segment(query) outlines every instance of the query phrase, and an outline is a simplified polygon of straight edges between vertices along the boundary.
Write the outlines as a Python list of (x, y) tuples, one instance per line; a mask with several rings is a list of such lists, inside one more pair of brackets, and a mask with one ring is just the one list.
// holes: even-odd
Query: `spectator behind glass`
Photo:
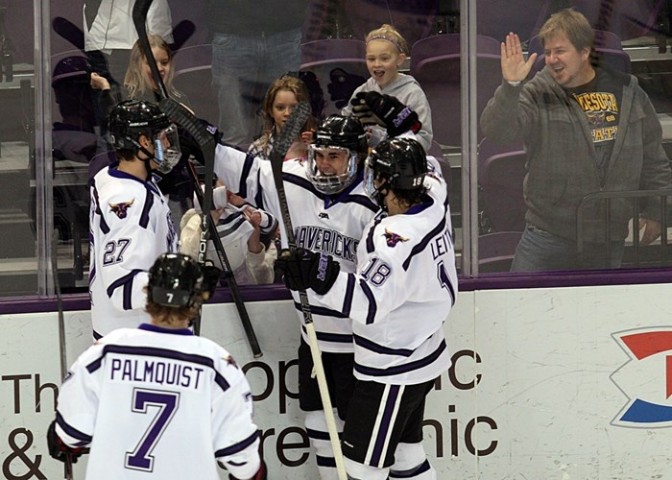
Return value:
[[(112, 84), (119, 84), (124, 77), (124, 73), (129, 63), (130, 52), (138, 38), (132, 19), (132, 12), (136, 0), (89, 0), (84, 2), (83, 12), (85, 48), (92, 70), (103, 76)], [(153, 0), (147, 15), (147, 31), (156, 33), (169, 43), (173, 43), (171, 13), (167, 0)]]
[[(128, 99), (154, 102), (159, 92), (159, 88), (152, 75), (150, 67), (138, 41), (137, 41), (131, 51), (130, 60), (124, 78), (124, 87), (122, 92), (116, 85), (111, 85), (105, 77), (96, 73), (91, 73), (91, 86), (95, 89), (103, 90), (103, 106), (108, 112), (123, 99)], [(190, 154), (196, 154), (196, 149), (190, 136), (180, 129), (180, 140), (182, 155), (179, 163), (168, 173), (164, 175), (159, 183), (162, 193), (168, 197), (173, 218), (178, 219), (190, 208), (193, 189), (191, 179), (187, 170), (187, 162)], [(148, 38), (162, 80), (170, 96), (180, 102), (188, 106), (188, 98), (173, 87), (174, 61), (171, 49), (162, 37), (149, 33)]]
[[(417, 139), (426, 150), (430, 148), (433, 137), (430, 105), (418, 82), (412, 76), (398, 72), (399, 68), (403, 65), (409, 53), (409, 48), (405, 40), (396, 29), (384, 23), (380, 28), (370, 31), (366, 38), (366, 58), (367, 68), (371, 76), (367, 81), (356, 89), (351, 97), (351, 101), (362, 92), (374, 91), (393, 96), (416, 112), (423, 128), (417, 133)], [(368, 127), (372, 136), (370, 142), (373, 147), (385, 137), (385, 125), (377, 117), (368, 115), (359, 119)], [(340, 111), (344, 115), (358, 114), (353, 111), (352, 105), (348, 104)]]
[[(262, 158), (269, 159), (275, 140), (282, 132), (283, 126), (298, 103), (311, 101), (305, 83), (298, 78), (288, 74), (276, 79), (269, 88), (264, 100), (261, 113), (264, 123), (264, 130), (261, 136), (250, 145), (248, 151), (251, 155)], [(307, 145), (312, 141), (312, 133), (315, 128), (315, 120), (311, 117), (306, 123), (300, 136), (295, 141), (286, 154), (285, 159), (300, 158), (307, 158)]]
[[(124, 77), (124, 73), (129, 63), (130, 52), (138, 37), (132, 19), (132, 12), (136, 0), (86, 0), (83, 7), (83, 18), (85, 51), (92, 71), (104, 77), (111, 85), (119, 85)], [(147, 31), (157, 33), (169, 43), (173, 43), (171, 13), (167, 0), (153, 0), (147, 15)], [(96, 118), (102, 134), (106, 134), (105, 120), (110, 110), (101, 104), (101, 94), (94, 92), (94, 104), (96, 108)]]
[[(523, 137), (528, 158), (524, 189), (527, 208), (525, 230), (516, 250), (512, 266), (512, 271), (540, 271), (591, 268), (620, 268), (633, 204), (625, 198), (611, 201), (609, 225), (605, 225), (606, 202), (591, 202), (584, 209), (583, 255), (579, 256), (577, 246), (577, 209), (584, 195), (602, 191), (614, 192), (643, 189), (659, 190), (671, 186), (670, 164), (661, 145), (662, 130), (651, 102), (634, 76), (594, 66), (590, 62), (594, 33), (587, 19), (577, 11), (566, 9), (553, 14), (542, 27), (539, 34), (545, 53), (546, 66), (529, 81), (524, 82), (538, 55), (532, 54), (526, 62), (518, 35), (511, 32), (501, 46), (502, 82), (482, 113), (481, 125), (486, 137), (506, 144), (516, 137)], [(641, 225), (644, 229), (641, 244), (646, 246), (660, 235), (660, 200), (650, 197), (643, 205)], [(604, 245), (610, 233), (611, 245)]]
[(55, 160), (70, 160), (87, 164), (95, 154), (97, 149), (97, 136), (94, 131), (95, 120), (94, 116), (91, 92), (87, 70), (86, 59), (81, 56), (71, 56), (60, 60), (54, 68), (52, 79), (52, 86), (56, 103), (62, 120), (54, 122), (52, 132), (52, 145)]
[(267, 89), (274, 80), (285, 72), (298, 70), (301, 62), (300, 48), (302, 27), (308, 4), (308, 0), (288, 0), (281, 2), (274, 0), (258, 0), (253, 4), (238, 0), (207, 0), (209, 27), (213, 35), (212, 46), (213, 52), (212, 67), (213, 83), (217, 86), (220, 112), (218, 124), (222, 134), (222, 140), (232, 145), (248, 146), (261, 130), (257, 115)]

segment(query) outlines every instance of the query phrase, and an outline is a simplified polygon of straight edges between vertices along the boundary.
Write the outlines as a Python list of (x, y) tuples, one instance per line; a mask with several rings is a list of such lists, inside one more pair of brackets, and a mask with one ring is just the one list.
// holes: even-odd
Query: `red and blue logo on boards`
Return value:
[(611, 423), (616, 426), (640, 428), (672, 427), (672, 327), (653, 327), (612, 333), (613, 338), (631, 358), (609, 377), (624, 394), (629, 400)]

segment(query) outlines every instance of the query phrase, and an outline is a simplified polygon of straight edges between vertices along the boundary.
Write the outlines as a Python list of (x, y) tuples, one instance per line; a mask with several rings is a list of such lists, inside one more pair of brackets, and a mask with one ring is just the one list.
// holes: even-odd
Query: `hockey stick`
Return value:
[[(299, 134), (311, 112), (308, 102), (298, 104), (284, 125), (282, 133), (273, 146), (270, 156), (274, 181), (276, 188), (288, 245), (291, 250), (295, 250), (297, 247), (286, 195), (284, 188), (282, 167), (286, 153)], [(314, 365), (314, 373), (317, 379), (320, 395), (324, 409), (329, 436), (333, 451), (339, 480), (347, 480), (344, 462), (334, 414), (323, 365), (310, 305), (307, 294), (305, 290), (298, 290), (302, 313), (309, 341), (310, 350)]]
[[(54, 230), (52, 237), (51, 260), (52, 276), (57, 304), (58, 322), (59, 349), (61, 381), (66, 377), (68, 369), (66, 354), (66, 344), (65, 327), (62, 300), (56, 257), (57, 253), (57, 230)], [(73, 480), (73, 461), (72, 456), (69, 452), (65, 452), (64, 471), (64, 476), (66, 480)]]
[[(170, 98), (154, 61), (148, 61), (153, 78), (160, 90), (162, 99), (158, 105), (164, 113), (193, 136), (203, 154), (205, 171), (205, 191), (200, 201), (202, 210), (201, 223), (201, 232), (198, 261), (203, 266), (206, 261), (206, 256), (208, 236), (212, 219), (209, 213), (212, 205), (212, 194), (214, 174), (214, 161), (216, 144), (213, 136), (201, 122), (187, 109), (176, 101)], [(230, 265), (224, 254), (221, 259), (226, 261), (222, 263), (231, 274), (227, 278), (235, 304), (255, 358), (262, 355), (261, 350), (242, 299)], [(137, 0), (134, 6), (132, 15), (134, 24), (139, 38), (140, 45), (147, 59), (152, 59), (153, 55), (148, 39), (145, 25), (147, 13), (153, 0)], [(200, 188), (197, 182), (194, 190), (200, 193)], [(212, 240), (216, 242), (218, 235), (214, 235)], [(200, 331), (200, 315), (197, 321)], [(216, 232), (216, 227), (212, 230)]]
[[(250, 321), (247, 311), (240, 295), (238, 285), (235, 280), (234, 273), (231, 269), (231, 265), (214, 222), (211, 217), (208, 226), (210, 239), (213, 243), (219, 260), (224, 269), (224, 276), (230, 290), (238, 311), (254, 357), (257, 358), (263, 355), (261, 350), (255, 333)], [(189, 169), (195, 189), (194, 189), (198, 202), (202, 205), (204, 200), (203, 193), (199, 187), (198, 177), (193, 165), (190, 161), (189, 164)]]

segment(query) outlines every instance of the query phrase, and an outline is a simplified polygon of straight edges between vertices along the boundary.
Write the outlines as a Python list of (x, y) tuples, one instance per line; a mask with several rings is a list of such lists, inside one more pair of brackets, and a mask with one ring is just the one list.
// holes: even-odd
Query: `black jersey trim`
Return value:
[[(311, 305), (310, 309), (312, 314), (331, 317), (344, 318), (349, 318), (349, 316), (341, 312), (331, 309), (324, 307)], [(302, 312), (303, 310), (300, 303), (295, 301), (294, 304), (296, 311)]]
[(434, 237), (444, 230), (446, 225), (446, 219), (444, 214), (441, 222), (433, 229), (419, 242), (413, 247), (409, 255), (402, 264), (402, 268), (407, 271), (413, 258), (425, 249)]
[(218, 458), (230, 456), (244, 450), (253, 444), (259, 437), (259, 431), (255, 431), (254, 433), (245, 439), (228, 447), (215, 451), (215, 457)]
[(154, 195), (152, 191), (148, 187), (148, 190), (144, 205), (143, 204), (143, 209), (141, 213), (139, 224), (141, 227), (146, 229), (149, 224), (150, 218), (149, 213), (154, 203)]
[(384, 376), (388, 376), (402, 374), (423, 368), (429, 365), (438, 359), (442, 353), (446, 350), (447, 346), (444, 339), (434, 352), (425, 357), (415, 361), (396, 366), (385, 368), (380, 368), (370, 367), (355, 363), (354, 367), (355, 371), (365, 375), (377, 377)]
[(57, 410), (56, 415), (56, 422), (67, 435), (78, 440), (82, 446), (90, 444), (93, 438), (91, 435), (88, 435), (75, 428), (66, 422), (62, 416)]
[(109, 353), (116, 353), (129, 356), (139, 356), (156, 357), (177, 360), (204, 366), (213, 370), (215, 376), (214, 380), (220, 387), (225, 392), (230, 386), (224, 377), (215, 369), (214, 362), (211, 358), (200, 355), (184, 353), (169, 349), (154, 347), (121, 345), (109, 344), (104, 346), (100, 357), (86, 366), (89, 373), (93, 373), (101, 367), (104, 357)]
[(142, 271), (141, 269), (133, 269), (131, 272), (124, 276), (119, 278), (108, 287), (106, 292), (109, 298), (111, 298), (117, 288), (123, 287), (123, 309), (128, 310), (132, 309), (132, 292), (133, 280), (138, 273)]
[(355, 344), (367, 350), (382, 354), (389, 355), (394, 355), (398, 356), (409, 357), (415, 352), (411, 349), (396, 349), (387, 347), (374, 342), (364, 337), (354, 334), (353, 337)]
[[(325, 332), (316, 332), (317, 339), (321, 341), (335, 343), (346, 343), (351, 344), (353, 341), (353, 336), (350, 334), (341, 334)], [(307, 334), (306, 328), (302, 324), (302, 331)]]

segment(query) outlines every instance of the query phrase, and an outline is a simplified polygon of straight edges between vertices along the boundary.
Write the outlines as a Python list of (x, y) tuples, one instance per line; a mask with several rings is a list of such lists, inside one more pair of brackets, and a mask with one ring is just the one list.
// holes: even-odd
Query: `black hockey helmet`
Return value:
[[(321, 122), (315, 133), (315, 140), (308, 148), (308, 161), (306, 165), (307, 176), (318, 191), (328, 194), (334, 194), (342, 191), (350, 185), (357, 176), (360, 165), (368, 152), (368, 146), (366, 133), (360, 121), (354, 118), (340, 115), (331, 115)], [(332, 150), (345, 150), (348, 161), (344, 172), (337, 174), (327, 174), (319, 170), (316, 160), (316, 154), (327, 149)]]
[(373, 179), (385, 180), (391, 191), (424, 191), (424, 176), (428, 172), (426, 154), (420, 143), (411, 138), (397, 137), (381, 142), (373, 149), (367, 160), (365, 168), (366, 185), (367, 191), (372, 193), (376, 190), (373, 186)]
[(319, 125), (316, 131), (314, 145), (320, 147), (339, 147), (346, 148), (363, 155), (368, 154), (368, 145), (365, 131), (360, 121), (355, 118), (334, 114), (323, 120)]
[(112, 109), (109, 115), (108, 120), (109, 131), (112, 136), (112, 141), (115, 148), (135, 151), (139, 150), (137, 141), (142, 134), (151, 139), (152, 139), (163, 130), (170, 127), (171, 123), (166, 115), (155, 105), (148, 102), (132, 100), (128, 100), (120, 103)]
[[(110, 113), (108, 119), (108, 126), (111, 137), (112, 143), (116, 150), (126, 150), (135, 154), (139, 151), (143, 151), (149, 158), (144, 161), (148, 162), (151, 157), (155, 160), (161, 173), (168, 173), (179, 161), (181, 156), (177, 126), (171, 123), (166, 114), (161, 111), (157, 105), (145, 101), (127, 100), (117, 105)], [(138, 141), (143, 134), (154, 144), (155, 150), (154, 155), (142, 147)], [(163, 144), (166, 139), (168, 140), (168, 148)], [(151, 169), (147, 164), (148, 171)]]
[(165, 253), (158, 258), (150, 269), (147, 291), (148, 302), (164, 306), (177, 308), (184, 307), (191, 307), (201, 300), (201, 295), (204, 291), (204, 275), (198, 263), (190, 256), (178, 253)]

